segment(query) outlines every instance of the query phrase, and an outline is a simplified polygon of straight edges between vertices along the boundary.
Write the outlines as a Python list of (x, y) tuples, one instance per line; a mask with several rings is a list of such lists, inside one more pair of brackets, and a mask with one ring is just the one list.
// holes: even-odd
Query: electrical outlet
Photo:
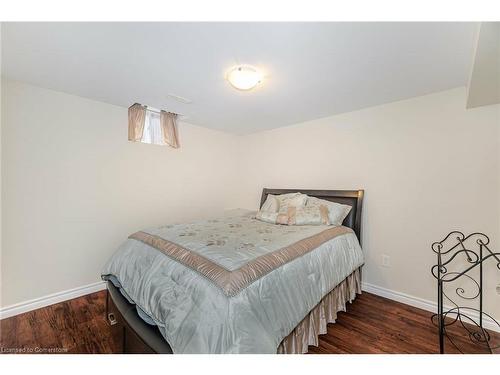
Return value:
[(382, 266), (386, 267), (390, 267), (390, 258), (389, 256), (384, 254), (383, 256), (382, 254)]

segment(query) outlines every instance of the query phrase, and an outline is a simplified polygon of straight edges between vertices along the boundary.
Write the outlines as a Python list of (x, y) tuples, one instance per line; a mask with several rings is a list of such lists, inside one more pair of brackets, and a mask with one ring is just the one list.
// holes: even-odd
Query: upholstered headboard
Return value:
[(361, 244), (361, 219), (364, 190), (315, 190), (293, 189), (276, 189), (264, 188), (262, 194), (260, 205), (260, 208), (267, 198), (267, 194), (277, 195), (289, 193), (298, 192), (322, 199), (352, 206), (352, 208), (348, 216), (344, 220), (343, 225), (352, 228), (356, 234)]

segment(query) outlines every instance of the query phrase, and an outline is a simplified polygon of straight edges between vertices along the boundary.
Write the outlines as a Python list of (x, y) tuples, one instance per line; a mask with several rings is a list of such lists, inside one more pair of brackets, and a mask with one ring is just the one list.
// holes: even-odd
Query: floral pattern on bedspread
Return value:
[(255, 258), (288, 246), (302, 239), (322, 232), (330, 227), (326, 225), (310, 226), (291, 226), (270, 224), (255, 219), (255, 212), (248, 213), (241, 215), (230, 215), (222, 218), (205, 220), (187, 224), (173, 224), (146, 230), (144, 232), (160, 237), (197, 253), (230, 271), (235, 270)]

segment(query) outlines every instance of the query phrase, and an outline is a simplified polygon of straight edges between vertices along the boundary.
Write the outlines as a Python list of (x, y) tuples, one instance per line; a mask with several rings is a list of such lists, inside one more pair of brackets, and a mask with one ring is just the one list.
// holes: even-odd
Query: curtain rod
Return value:
[[(161, 110), (159, 110), (155, 108), (150, 107), (146, 105), (143, 105), (147, 111), (148, 111), (156, 113), (161, 114)], [(186, 117), (188, 116), (178, 113), (172, 112), (170, 113), (175, 113), (177, 116), (182, 117)], [(164, 112), (169, 112), (167, 111), (166, 111)]]

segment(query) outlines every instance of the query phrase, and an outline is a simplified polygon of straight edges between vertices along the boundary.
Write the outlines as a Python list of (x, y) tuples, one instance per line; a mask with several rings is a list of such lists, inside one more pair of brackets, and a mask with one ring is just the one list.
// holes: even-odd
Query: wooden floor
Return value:
[[(431, 313), (364, 292), (353, 303), (348, 305), (348, 313), (339, 313), (337, 323), (328, 325), (328, 334), (320, 336), (320, 347), (310, 347), (310, 353), (438, 353), (438, 347), (436, 329), (430, 321)], [(113, 353), (115, 349), (105, 317), (105, 291), (85, 296), (6, 319), (0, 320), (0, 353), (20, 352), (26, 353)], [(472, 346), (464, 335), (460, 335), (458, 330), (451, 330), (460, 337), (456, 341), (464, 353), (485, 353), (486, 350)], [(448, 353), (457, 353), (456, 349), (447, 340), (446, 345)], [(500, 344), (500, 334), (492, 333), (495, 346)]]

